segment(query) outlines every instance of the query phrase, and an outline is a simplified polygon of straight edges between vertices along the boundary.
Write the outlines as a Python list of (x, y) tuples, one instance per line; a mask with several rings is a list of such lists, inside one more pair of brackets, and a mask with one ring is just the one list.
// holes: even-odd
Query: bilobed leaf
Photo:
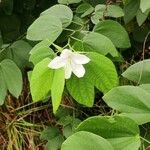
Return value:
[[(3, 90), (5, 90), (6, 86), (7, 88), (12, 95), (18, 98), (18, 97), (21, 93), (22, 89), (22, 75), (20, 70), (17, 66), (13, 61), (9, 59), (6, 59), (1, 62), (0, 63), (0, 67), (1, 77), (3, 81), (1, 81), (3, 86), (4, 82), (5, 82), (5, 84), (3, 88), (4, 88)], [(2, 97), (4, 97), (5, 93), (4, 95), (5, 91), (4, 91), (3, 92)]]
[(140, 8), (144, 14), (148, 9), (149, 11), (150, 8), (150, 2), (147, 0), (140, 0)]
[(150, 66), (149, 68), (150, 64), (150, 59), (146, 59), (148, 60), (141, 61), (132, 65), (122, 74), (123, 76), (124, 77), (132, 81), (142, 84), (150, 83)]
[(101, 34), (94, 32), (92, 32), (88, 34), (83, 38), (83, 43), (84, 51), (93, 52), (97, 52), (101, 54), (106, 55), (109, 53), (110, 54), (114, 57), (117, 57), (118, 55), (118, 53), (115, 47), (111, 41), (110, 39), (109, 39), (105, 36)]
[(82, 2), (81, 1), (81, 0), (58, 0), (58, 3), (63, 4), (68, 4), (66, 5), (71, 4)]
[(94, 84), (85, 76), (82, 78), (77, 78), (76, 76), (72, 76), (69, 80), (68, 79), (66, 83), (67, 87), (67, 88), (72, 97), (79, 103), (87, 106), (90, 107), (93, 105), (94, 101)]
[(54, 72), (52, 69), (48, 68), (48, 65), (51, 60), (50, 58), (46, 58), (37, 64), (36, 65), (33, 70), (32, 73), (30, 84), (30, 88), (33, 101), (37, 101), (42, 100), (47, 97), (51, 89), (53, 80)]
[(61, 102), (62, 96), (64, 90), (65, 80), (64, 69), (57, 69), (56, 71), (55, 69), (54, 75), (53, 82), (51, 90), (52, 102), (53, 107), (53, 111), (55, 114)]
[[(53, 6), (41, 13), (41, 16), (45, 15), (48, 16), (52, 16), (57, 19), (61, 20), (62, 24), (62, 25), (64, 28), (70, 25), (72, 21), (73, 17), (73, 13), (72, 11), (68, 6), (60, 4), (55, 5)], [(53, 20), (52, 20), (52, 21), (56, 22)]]
[(38, 41), (48, 39), (52, 42), (54, 42), (58, 37), (60, 35), (62, 31), (62, 24), (59, 18), (56, 17), (51, 15), (43, 15), (41, 16), (34, 21), (28, 29), (27, 34), (27, 39), (34, 41)]
[(120, 116), (98, 116), (94, 116), (96, 117), (91, 117), (87, 119), (80, 124), (77, 129), (77, 131), (86, 131), (91, 132), (100, 136), (106, 139), (111, 143), (115, 150), (138, 150), (140, 146), (140, 141), (139, 130), (138, 126), (133, 120), (126, 117)]
[(117, 87), (113, 89), (104, 95), (103, 99), (108, 105), (114, 109), (115, 109), (123, 113), (123, 115), (124, 115), (131, 118), (137, 122), (139, 124), (143, 124), (149, 122), (150, 122), (150, 103), (149, 96), (150, 98), (150, 93), (143, 89), (139, 87), (129, 86), (124, 86), (120, 87)]
[(29, 61), (33, 62), (34, 65), (41, 61), (45, 58), (48, 57), (52, 59), (55, 55), (55, 54), (51, 48), (49, 48), (50, 44), (50, 42), (47, 38), (47, 40), (42, 41), (33, 47), (33, 48), (30, 52), (30, 56)]
[(130, 47), (130, 42), (128, 34), (124, 28), (117, 22), (112, 20), (104, 20), (106, 21), (102, 21), (95, 25), (94, 30), (93, 28), (94, 32), (96, 32), (102, 34), (107, 37), (113, 42), (116, 47), (121, 48), (126, 48)]
[(87, 55), (91, 60), (86, 66), (86, 73), (88, 77), (88, 80), (94, 84), (99, 90), (105, 93), (107, 92), (114, 87), (118, 85), (118, 76), (114, 65), (111, 60), (104, 56), (100, 54), (96, 53), (92, 52), (94, 53), (88, 53)]
[(81, 150), (114, 150), (114, 149), (110, 143), (105, 139), (95, 134), (89, 132), (81, 131), (79, 132), (78, 132), (74, 134), (65, 140), (62, 145), (61, 150), (78, 150), (76, 149)]

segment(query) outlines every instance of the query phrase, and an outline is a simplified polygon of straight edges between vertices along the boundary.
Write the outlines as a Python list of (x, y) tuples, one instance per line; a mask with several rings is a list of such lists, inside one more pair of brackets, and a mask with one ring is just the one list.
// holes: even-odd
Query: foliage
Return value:
[[(45, 147), (46, 150), (72, 150), (77, 149), (86, 150), (90, 149), (119, 150), (144, 150), (150, 148), (146, 145), (150, 143), (148, 137), (144, 137), (143, 125), (149, 127), (150, 117), (150, 73), (149, 69), (150, 61), (149, 57), (150, 29), (148, 25), (150, 9), (150, 3), (146, 0), (124, 0), (120, 1), (88, 0), (64, 0), (26, 1), (20, 2), (16, 0), (3, 0), (0, 3), (0, 95), (0, 105), (7, 108), (8, 100), (17, 101), (25, 94), (35, 103), (43, 105), (46, 103), (47, 105), (52, 104), (51, 114), (55, 116), (55, 123), (48, 124), (41, 134), (41, 140), (48, 141)], [(62, 57), (65, 65), (60, 64), (62, 68), (49, 68), (49, 63), (63, 55), (63, 49), (69, 49), (74, 57), (70, 55)], [(91, 109), (98, 105), (97, 109), (108, 107), (102, 114), (89, 114), (83, 117), (83, 108)], [(70, 68), (73, 73), (68, 80), (65, 76)], [(83, 63), (81, 55), (89, 58), (89, 63)], [(83, 71), (83, 77), (75, 76), (81, 71)], [(71, 113), (67, 111), (67, 108), (72, 109)], [(99, 99), (105, 103), (99, 104)], [(26, 123), (31, 126), (29, 119)]]

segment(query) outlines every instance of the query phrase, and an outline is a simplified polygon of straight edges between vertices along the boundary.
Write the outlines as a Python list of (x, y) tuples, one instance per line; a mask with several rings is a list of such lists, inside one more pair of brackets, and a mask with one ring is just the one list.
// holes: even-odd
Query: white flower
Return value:
[(65, 78), (68, 79), (71, 77), (72, 72), (79, 78), (83, 77), (85, 73), (85, 67), (84, 69), (83, 64), (87, 64), (90, 60), (88, 57), (82, 54), (80, 54), (76, 52), (72, 52), (72, 51), (68, 49), (64, 49), (60, 55), (60, 56), (55, 57), (49, 64), (48, 67), (52, 69), (58, 69), (63, 67), (65, 71)]

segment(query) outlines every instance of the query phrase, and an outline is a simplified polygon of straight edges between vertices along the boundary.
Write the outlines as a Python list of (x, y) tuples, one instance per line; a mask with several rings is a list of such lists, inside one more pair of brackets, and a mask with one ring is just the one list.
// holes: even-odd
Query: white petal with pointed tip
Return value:
[(76, 54), (72, 54), (72, 57), (71, 57), (74, 62), (74, 63), (79, 64), (87, 64), (90, 60), (87, 56), (80, 54), (74, 53)]
[(71, 65), (72, 69), (72, 72), (79, 78), (83, 77), (85, 73), (85, 69), (84, 69), (83, 65), (72, 63)]
[(69, 63), (67, 63), (64, 68), (65, 70), (65, 79), (69, 79), (71, 77), (72, 71), (71, 64)]
[(67, 60), (62, 58), (59, 56), (56, 57), (49, 63), (48, 67), (54, 69), (58, 69), (65, 66), (65, 65), (67, 61)]

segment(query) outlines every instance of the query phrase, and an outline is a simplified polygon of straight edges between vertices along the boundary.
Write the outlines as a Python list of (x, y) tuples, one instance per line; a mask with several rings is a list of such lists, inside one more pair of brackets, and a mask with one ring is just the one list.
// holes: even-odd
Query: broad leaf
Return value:
[(129, 23), (136, 15), (140, 5), (140, 0), (129, 0), (129, 2), (124, 6), (124, 10), (125, 14), (124, 19), (125, 23)]
[(149, 11), (150, 8), (150, 2), (147, 0), (140, 0), (140, 8), (144, 14), (148, 9)]
[(48, 68), (48, 65), (51, 60), (50, 58), (46, 58), (40, 62), (34, 67), (31, 78), (30, 85), (31, 94), (33, 99), (33, 101), (37, 101), (42, 100), (47, 97), (51, 89), (53, 80), (54, 72), (52, 69)]
[(34, 65), (41, 61), (45, 58), (48, 57), (52, 59), (55, 55), (55, 53), (51, 50), (53, 49), (49, 48), (50, 44), (50, 41), (49, 40), (45, 40), (43, 41), (42, 41), (33, 47), (33, 48), (30, 52), (30, 56), (29, 61), (33, 62)]
[(124, 28), (117, 22), (112, 20), (105, 20), (107, 21), (102, 21), (100, 22), (96, 25), (95, 26), (93, 30), (95, 31), (93, 32), (97, 32), (104, 35), (110, 39), (114, 44), (116, 47), (121, 48), (126, 48), (130, 47), (130, 42), (128, 34)]
[(137, 63), (136, 63), (128, 68), (122, 75), (124, 77), (132, 81), (142, 84), (150, 83), (150, 66), (149, 68), (150, 64), (150, 59), (146, 59), (148, 60), (141, 61)]
[(117, 57), (118, 55), (118, 53), (115, 47), (111, 41), (110, 39), (109, 39), (105, 36), (101, 34), (94, 32), (92, 32), (88, 34), (83, 38), (83, 43), (84, 51), (93, 52), (94, 52), (94, 51), (104, 55), (107, 55), (108, 53), (112, 55), (113, 57)]
[(137, 21), (139, 26), (140, 26), (144, 23), (147, 18), (149, 14), (150, 10), (148, 10), (145, 12), (144, 13), (139, 9), (136, 16)]
[[(67, 6), (59, 4), (53, 6), (41, 13), (41, 16), (45, 15), (48, 16), (52, 16), (57, 19), (61, 20), (62, 24), (64, 28), (70, 25), (72, 21), (73, 17), (73, 13), (71, 9)], [(54, 21), (55, 23), (55, 20), (51, 20)]]
[(3, 105), (7, 92), (7, 87), (5, 83), (5, 80), (4, 80), (2, 71), (0, 71), (0, 105)]
[(150, 93), (143, 89), (139, 87), (129, 86), (124, 86), (120, 87), (117, 87), (113, 89), (106, 94), (105, 94), (103, 98), (106, 103), (111, 107), (123, 113), (124, 115), (129, 117), (136, 121), (138, 124), (142, 124), (145, 123), (150, 122)]
[[(139, 129), (137, 124), (132, 120), (126, 117), (115, 116), (113, 117), (100, 116), (96, 116), (87, 119), (80, 124), (77, 129), (77, 131), (86, 131), (91, 132), (100, 136), (108, 140), (113, 146), (115, 150), (138, 150), (140, 146), (140, 142)], [(91, 142), (90, 143), (91, 145)]]
[(76, 76), (72, 76), (71, 79), (67, 80), (67, 84), (66, 82), (67, 88), (72, 97), (79, 103), (85, 105), (89, 107), (93, 106), (94, 100), (94, 84), (90, 82), (92, 81), (88, 80), (87, 76), (86, 76), (82, 78), (77, 78)]
[(104, 56), (100, 54), (96, 53), (90, 53), (87, 55), (91, 60), (86, 66), (86, 73), (88, 77), (89, 82), (93, 82), (94, 85), (101, 91), (105, 93), (114, 87), (118, 85), (118, 78), (116, 70), (114, 65), (111, 60)]
[(22, 68), (23, 67), (24, 67), (28, 64), (29, 54), (29, 53), (32, 48), (30, 44), (22, 40), (21, 40), (14, 42), (9, 48), (7, 51), (7, 57), (13, 60), (18, 66)]
[[(22, 89), (22, 75), (20, 70), (17, 66), (13, 61), (9, 59), (6, 59), (1, 62), (0, 63), (0, 70), (1, 80), (2, 80), (4, 81), (0, 81), (1, 82), (1, 86), (3, 85), (5, 87), (1, 87), (4, 88), (5, 89), (1, 89), (2, 95), (1, 93), (2, 98), (4, 98), (6, 88), (7, 86), (7, 88), (12, 95), (18, 98), (18, 97), (21, 93)], [(5, 86), (4, 84), (5, 81)]]
[(150, 84), (143, 84), (138, 87), (140, 87), (150, 93)]
[(53, 83), (52, 86), (51, 91), (52, 101), (53, 107), (53, 111), (55, 114), (61, 102), (62, 96), (64, 90), (65, 80), (64, 69), (58, 69), (54, 71)]
[(42, 16), (41, 16), (34, 21), (28, 29), (27, 34), (27, 39), (34, 41), (38, 41), (46, 39), (48, 39), (52, 42), (54, 42), (58, 37), (61, 34), (62, 30), (62, 25), (61, 21), (57, 17), (50, 15), (44, 15)]
[(78, 132), (74, 134), (68, 138), (67, 139), (62, 145), (62, 146), (61, 150), (78, 150), (76, 149), (81, 150), (113, 150), (113, 147), (112, 146), (108, 141), (101, 137), (95, 134), (89, 132), (81, 131), (79, 132)]

